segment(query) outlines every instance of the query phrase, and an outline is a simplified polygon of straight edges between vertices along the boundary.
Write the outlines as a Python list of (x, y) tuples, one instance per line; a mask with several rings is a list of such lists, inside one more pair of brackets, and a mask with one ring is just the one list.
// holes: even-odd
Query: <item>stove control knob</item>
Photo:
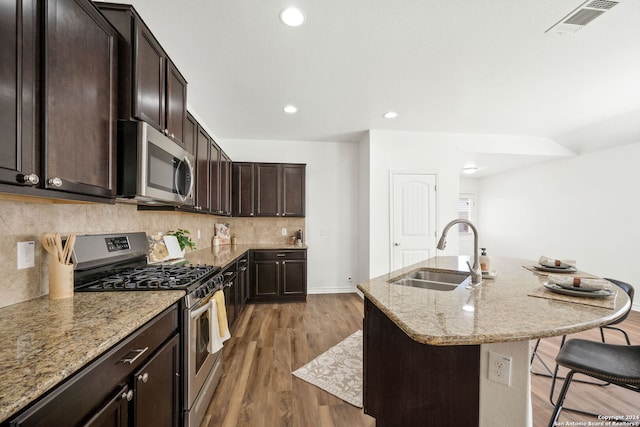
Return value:
[(144, 373), (144, 374), (138, 376), (138, 380), (144, 382), (142, 383), (147, 383), (149, 377), (148, 373)]

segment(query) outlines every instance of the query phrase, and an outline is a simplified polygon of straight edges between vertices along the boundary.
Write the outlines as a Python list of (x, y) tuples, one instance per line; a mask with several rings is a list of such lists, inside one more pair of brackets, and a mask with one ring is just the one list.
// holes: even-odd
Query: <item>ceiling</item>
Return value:
[[(582, 0), (450, 0), (444, 1), (420, 0), (135, 0), (131, 1), (189, 82), (189, 105), (219, 138), (350, 142), (359, 140), (367, 129), (529, 136), (548, 138), (578, 153), (640, 140), (640, 1), (625, 0), (574, 34), (544, 33), (547, 29), (581, 4)], [(307, 16), (304, 25), (295, 28), (283, 26), (278, 17), (281, 10), (295, 4)], [(297, 105), (299, 111), (291, 116), (281, 110), (287, 104)], [(383, 119), (382, 114), (391, 110), (398, 112), (396, 120)]]

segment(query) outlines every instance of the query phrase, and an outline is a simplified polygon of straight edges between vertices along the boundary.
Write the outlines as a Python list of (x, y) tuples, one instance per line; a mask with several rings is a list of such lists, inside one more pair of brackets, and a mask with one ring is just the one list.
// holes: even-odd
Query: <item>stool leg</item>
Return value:
[[(555, 388), (555, 384), (558, 377), (558, 374), (559, 366), (556, 362), (554, 371), (552, 377), (552, 381), (550, 390), (549, 399), (550, 403), (555, 406), (555, 404), (553, 400), (553, 396)], [(566, 335), (563, 335), (559, 349), (560, 349), (564, 346), (566, 339)]]
[(574, 371), (570, 371), (567, 375), (556, 404), (555, 404), (553, 412), (549, 422), (548, 427), (553, 427), (555, 426), (561, 410), (562, 410), (562, 405), (564, 401), (565, 397), (574, 374)]

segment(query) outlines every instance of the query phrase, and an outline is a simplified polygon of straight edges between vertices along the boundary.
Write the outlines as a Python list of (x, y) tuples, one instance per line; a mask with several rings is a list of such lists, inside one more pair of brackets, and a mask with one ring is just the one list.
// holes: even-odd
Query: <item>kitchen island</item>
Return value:
[[(531, 411), (529, 365), (529, 340), (579, 332), (609, 323), (623, 315), (631, 303), (627, 295), (620, 290), (609, 308), (583, 304), (590, 299), (575, 297), (563, 301), (530, 295), (538, 290), (545, 277), (523, 268), (535, 264), (531, 261), (505, 258), (493, 258), (492, 263), (497, 272), (495, 279), (485, 279), (481, 285), (468, 290), (463, 284), (451, 291), (437, 291), (393, 284), (396, 279), (422, 268), (429, 268), (467, 272), (466, 257), (436, 257), (357, 285), (365, 295), (364, 381), (364, 407), (366, 412), (376, 418), (377, 425), (411, 425), (419, 420), (420, 425), (531, 426)], [(511, 357), (512, 372), (509, 386), (487, 380), (489, 352)]]

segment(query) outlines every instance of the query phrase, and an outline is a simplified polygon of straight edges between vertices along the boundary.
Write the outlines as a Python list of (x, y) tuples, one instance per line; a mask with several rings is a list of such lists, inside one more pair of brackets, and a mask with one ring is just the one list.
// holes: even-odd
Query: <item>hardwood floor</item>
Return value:
[[(359, 409), (308, 383), (291, 375), (292, 371), (307, 363), (357, 330), (362, 328), (363, 302), (356, 294), (309, 295), (306, 303), (264, 304), (248, 304), (234, 326), (231, 339), (225, 343), (224, 358), (224, 374), (209, 406), (202, 427), (220, 427), (247, 426), (254, 427), (297, 426), (342, 427), (375, 426), (375, 420)], [(585, 409), (605, 415), (640, 415), (640, 394), (613, 386), (599, 387), (574, 382), (565, 401), (567, 406)], [(546, 427), (553, 408), (548, 400), (551, 379), (532, 374), (533, 427)], [(640, 344), (640, 313), (633, 312), (622, 326), (630, 335), (632, 344)], [(552, 366), (560, 338), (544, 339), (538, 349), (545, 362)], [(587, 416), (564, 411), (559, 421), (598, 421)], [(599, 340), (599, 331), (593, 330), (570, 336)], [(622, 343), (621, 337), (615, 331), (606, 336), (609, 342)], [(542, 369), (537, 361), (533, 363), (535, 370)], [(556, 396), (563, 382), (557, 381)]]

